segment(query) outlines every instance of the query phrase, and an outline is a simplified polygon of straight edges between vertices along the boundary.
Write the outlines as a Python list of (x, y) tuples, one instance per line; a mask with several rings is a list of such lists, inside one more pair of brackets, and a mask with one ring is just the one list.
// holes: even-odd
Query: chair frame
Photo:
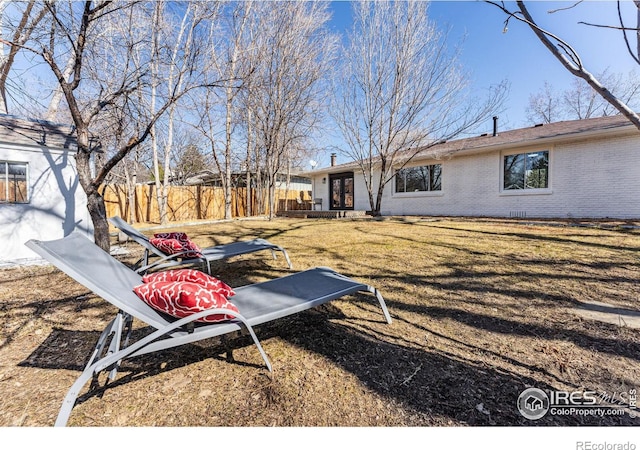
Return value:
[[(172, 254), (166, 254), (153, 245), (148, 237), (117, 215), (108, 219), (111, 224), (144, 248), (144, 253), (135, 266), (138, 272), (142, 273), (152, 270), (160, 270), (181, 265), (188, 265), (201, 264), (205, 266), (207, 273), (211, 274), (211, 262), (259, 251), (270, 250), (274, 259), (277, 259), (276, 251), (282, 252), (290, 271), (293, 267), (288, 252), (282, 247), (263, 239), (255, 239), (247, 241), (241, 241), (209, 247), (202, 249), (203, 258), (182, 258), (187, 252)], [(150, 258), (159, 258), (151, 263)]]
[[(280, 319), (357, 292), (366, 292), (374, 295), (378, 301), (386, 321), (389, 325), (392, 320), (383, 298), (379, 291), (372, 286), (358, 282), (329, 268), (319, 267), (259, 283), (233, 288), (236, 293), (231, 300), (240, 312), (223, 309), (210, 309), (179, 319), (169, 316), (150, 307), (133, 292), (133, 287), (143, 282), (141, 275), (106, 253), (80, 232), (75, 232), (64, 238), (51, 241), (30, 240), (25, 245), (72, 278), (117, 308), (118, 312), (101, 334), (84, 369), (67, 393), (57, 416), (55, 427), (66, 425), (82, 388), (92, 378), (97, 386), (98, 375), (104, 371), (108, 372), (107, 382), (114, 380), (123, 360), (239, 331), (248, 331), (270, 373), (273, 368), (253, 328), (257, 325)], [(156, 330), (134, 342), (130, 342), (134, 318)], [(226, 314), (234, 319), (216, 323), (201, 323), (196, 320), (211, 314)]]

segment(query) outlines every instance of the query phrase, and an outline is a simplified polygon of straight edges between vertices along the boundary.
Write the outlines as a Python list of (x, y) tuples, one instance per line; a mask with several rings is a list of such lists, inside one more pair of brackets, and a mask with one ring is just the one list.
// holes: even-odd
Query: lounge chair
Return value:
[[(120, 217), (116, 216), (108, 219), (110, 223), (144, 248), (144, 255), (136, 264), (136, 270), (142, 272), (153, 269), (159, 270), (181, 265), (206, 264), (207, 273), (211, 273), (210, 261), (220, 260), (232, 257), (264, 250), (271, 250), (274, 259), (276, 259), (276, 251), (282, 252), (289, 268), (293, 269), (289, 256), (285, 249), (264, 239), (256, 239), (248, 241), (242, 241), (210, 247), (202, 249), (203, 258), (185, 258), (183, 253), (175, 254), (169, 254), (165, 253), (153, 245), (148, 237), (133, 227)], [(159, 259), (153, 262), (149, 262), (149, 257), (158, 257)]]
[[(211, 309), (180, 319), (161, 313), (147, 305), (131, 290), (142, 283), (142, 276), (101, 249), (81, 233), (75, 232), (64, 238), (51, 241), (30, 240), (25, 245), (81, 284), (116, 307), (119, 311), (102, 333), (85, 368), (68, 392), (60, 409), (55, 426), (65, 426), (81, 390), (90, 378), (96, 380), (101, 371), (109, 371), (108, 380), (113, 380), (122, 360), (238, 331), (247, 330), (270, 372), (272, 366), (253, 329), (254, 326), (297, 313), (356, 292), (368, 292), (375, 295), (381, 307), (387, 323), (391, 323), (391, 318), (381, 294), (374, 287), (355, 281), (328, 268), (318, 267), (260, 283), (234, 288), (235, 295), (230, 298), (240, 313), (225, 309)], [(129, 342), (134, 318), (154, 329), (135, 342)], [(209, 324), (195, 321), (211, 314), (225, 314), (235, 318), (231, 320)]]

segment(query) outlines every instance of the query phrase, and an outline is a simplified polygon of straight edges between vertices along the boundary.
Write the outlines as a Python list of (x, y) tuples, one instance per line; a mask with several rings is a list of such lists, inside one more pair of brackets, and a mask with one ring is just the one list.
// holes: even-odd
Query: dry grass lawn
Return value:
[[(228, 362), (219, 342), (201, 343), (125, 362), (115, 382), (89, 393), (87, 384), (69, 420), (70, 426), (316, 426), (639, 425), (629, 414), (608, 417), (548, 416), (534, 422), (522, 417), (515, 406), (519, 394), (528, 386), (546, 390), (591, 391), (609, 395), (640, 388), (640, 331), (624, 320), (640, 316), (640, 231), (630, 227), (581, 227), (516, 221), (388, 218), (384, 220), (253, 220), (177, 226), (202, 246), (261, 236), (287, 248), (296, 270), (325, 265), (378, 288), (384, 296), (394, 321), (387, 325), (374, 298), (368, 295), (350, 296), (330, 304), (256, 329), (275, 370), (270, 378), (255, 347), (242, 336), (233, 340), (235, 362)], [(114, 313), (113, 307), (49, 265), (0, 270), (0, 426), (52, 426), (65, 394), (82, 369), (98, 335)], [(234, 287), (288, 274), (283, 258), (274, 261), (268, 253), (247, 255), (213, 265), (216, 275)], [(580, 312), (620, 312), (627, 312), (611, 324)], [(136, 244), (126, 244), (131, 253), (122, 260), (131, 264), (142, 253)]]

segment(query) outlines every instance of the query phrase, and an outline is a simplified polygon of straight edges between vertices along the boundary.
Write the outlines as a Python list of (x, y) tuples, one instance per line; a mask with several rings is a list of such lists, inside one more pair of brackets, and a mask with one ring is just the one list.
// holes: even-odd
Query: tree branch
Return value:
[[(600, 95), (623, 115), (640, 130), (640, 117), (628, 106), (614, 95), (604, 86), (588, 71), (583, 66), (577, 53), (569, 44), (553, 34), (539, 27), (530, 14), (522, 0), (517, 0), (517, 5), (520, 11), (512, 12), (507, 10), (503, 3), (501, 4), (491, 1), (486, 2), (499, 8), (509, 16), (525, 23), (529, 26), (538, 38), (571, 74), (584, 80)], [(568, 55), (574, 61), (570, 61), (567, 57)], [(559, 49), (560, 47), (566, 54), (562, 53)], [(554, 42), (560, 44), (555, 46)]]

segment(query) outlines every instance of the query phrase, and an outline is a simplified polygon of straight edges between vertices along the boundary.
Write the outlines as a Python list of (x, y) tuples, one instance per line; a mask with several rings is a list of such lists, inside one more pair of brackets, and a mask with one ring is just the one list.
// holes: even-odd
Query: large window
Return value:
[(395, 177), (395, 193), (401, 193), (439, 191), (441, 190), (441, 164), (430, 165), (404, 168), (397, 171)]
[(27, 167), (27, 163), (20, 163), (0, 161), (0, 203), (28, 203)]
[(537, 152), (523, 153), (504, 156), (503, 190), (509, 190), (540, 189), (548, 188), (549, 156), (549, 151), (541, 151)]

